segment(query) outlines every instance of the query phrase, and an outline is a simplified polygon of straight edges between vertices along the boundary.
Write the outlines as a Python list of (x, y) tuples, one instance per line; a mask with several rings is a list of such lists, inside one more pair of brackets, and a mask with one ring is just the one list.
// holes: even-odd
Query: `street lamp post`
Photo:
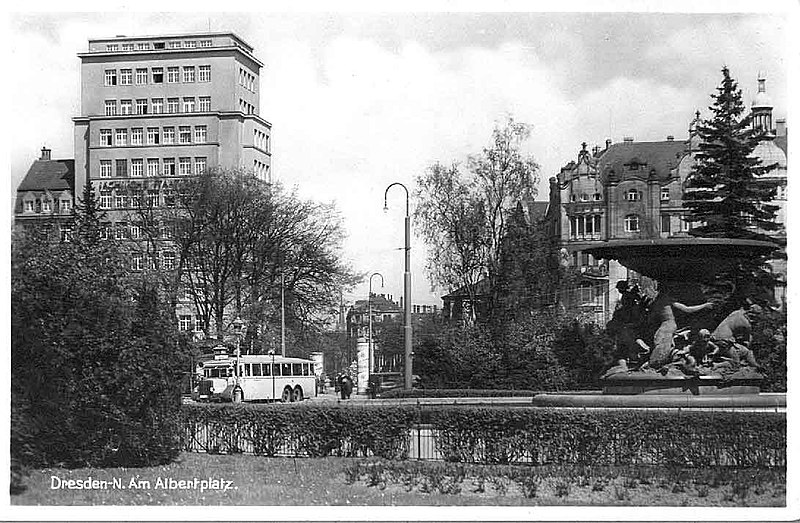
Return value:
[(405, 190), (406, 196), (405, 239), (405, 260), (404, 283), (404, 314), (405, 318), (404, 323), (405, 359), (405, 389), (410, 390), (412, 387), (412, 337), (411, 314), (411, 296), (410, 247), (411, 232), (409, 208), (409, 193), (407, 187), (399, 182), (394, 182), (385, 189), (384, 211), (388, 211), (388, 207), (387, 198), (389, 189), (396, 185), (401, 187)]
[(372, 292), (372, 278), (375, 276), (380, 276), (382, 288), (384, 285), (384, 279), (382, 275), (376, 272), (371, 275), (369, 281), (368, 308), (368, 351), (367, 374), (367, 383), (369, 384), (371, 376), (372, 370), (373, 346), (372, 335), (373, 337), (372, 322), (372, 306), (371, 302)]
[(281, 354), (284, 358), (286, 355), (286, 348), (285, 325), (285, 293), (284, 289), (285, 281), (285, 274), (283, 268), (281, 268)]
[(275, 394), (275, 365), (274, 361), (275, 355), (275, 349), (270, 349), (268, 353), (271, 357), (272, 362), (270, 372), (272, 380), (272, 399), (274, 400), (276, 399)]
[(239, 358), (241, 354), (240, 344), (241, 338), (241, 330), (244, 322), (241, 318), (237, 316), (233, 323), (234, 333), (236, 337), (237, 344), (236, 345), (236, 352), (237, 364)]
[(238, 315), (233, 322), (234, 332), (236, 336), (236, 360), (234, 366), (234, 374), (236, 382), (233, 393), (233, 402), (238, 403), (242, 401), (242, 392), (238, 385), (240, 374), (241, 341), (242, 333), (242, 329), (244, 322)]

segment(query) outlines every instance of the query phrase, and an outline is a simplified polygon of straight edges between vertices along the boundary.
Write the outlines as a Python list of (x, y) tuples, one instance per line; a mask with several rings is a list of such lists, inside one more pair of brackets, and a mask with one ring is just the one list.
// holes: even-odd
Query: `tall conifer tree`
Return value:
[[(695, 166), (687, 179), (683, 204), (689, 211), (687, 221), (695, 224), (690, 234), (701, 237), (736, 238), (770, 240), (783, 226), (775, 221), (778, 206), (770, 203), (775, 197), (777, 186), (760, 177), (776, 168), (778, 164), (764, 165), (753, 153), (762, 137), (762, 131), (753, 128), (751, 115), (746, 113), (740, 90), (726, 66), (722, 68), (722, 83), (717, 88), (717, 94), (712, 94), (711, 117), (697, 124), (697, 130), (700, 140)], [(764, 298), (770, 296), (775, 280), (767, 264), (768, 256), (743, 259), (718, 275), (715, 284), (732, 289), (731, 305), (740, 304), (744, 298), (758, 295)]]
[(691, 211), (687, 218), (689, 222), (699, 224), (692, 229), (691, 235), (705, 237), (768, 239), (771, 232), (778, 231), (782, 226), (774, 221), (778, 207), (769, 203), (776, 197), (776, 186), (758, 178), (776, 168), (777, 164), (765, 165), (752, 154), (760, 140), (760, 132), (752, 127), (751, 116), (746, 114), (741, 92), (726, 66), (722, 69), (723, 79), (715, 94), (711, 95), (714, 102), (709, 108), (713, 116), (697, 125), (697, 131), (701, 140), (696, 158), (697, 162), (687, 180), (684, 206)]

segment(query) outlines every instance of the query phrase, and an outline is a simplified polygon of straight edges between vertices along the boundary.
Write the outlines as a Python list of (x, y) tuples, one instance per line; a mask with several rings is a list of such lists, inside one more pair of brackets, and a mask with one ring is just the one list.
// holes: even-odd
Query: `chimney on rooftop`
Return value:
[(40, 160), (50, 160), (51, 158), (51, 152), (50, 148), (42, 147)]
[(605, 141), (605, 148), (608, 149), (612, 143), (612, 140), (609, 138), (608, 137)]
[(674, 135), (669, 135), (666, 137), (667, 141), (674, 141)]
[(787, 130), (786, 125), (786, 119), (782, 118), (781, 119), (777, 119), (775, 122), (776, 126), (776, 136), (784, 136), (787, 134), (786, 131)]

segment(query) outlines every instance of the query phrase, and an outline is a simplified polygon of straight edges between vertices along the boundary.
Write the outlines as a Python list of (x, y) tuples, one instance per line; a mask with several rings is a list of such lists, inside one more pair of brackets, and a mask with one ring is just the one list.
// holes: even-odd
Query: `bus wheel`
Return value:
[(292, 401), (297, 402), (301, 402), (303, 399), (303, 391), (301, 387), (297, 386), (294, 390)]
[(235, 403), (241, 403), (243, 400), (243, 393), (241, 389), (237, 387), (237, 388), (234, 389), (232, 397), (232, 402)]
[(287, 403), (291, 401), (293, 398), (292, 392), (290, 388), (286, 387), (283, 391), (281, 398), (282, 403)]

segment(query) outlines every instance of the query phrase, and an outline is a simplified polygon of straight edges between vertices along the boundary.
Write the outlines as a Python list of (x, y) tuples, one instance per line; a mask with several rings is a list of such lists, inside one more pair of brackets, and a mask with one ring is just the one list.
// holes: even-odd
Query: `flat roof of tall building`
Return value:
[(248, 51), (252, 52), (253, 46), (233, 32), (227, 31), (218, 31), (214, 32), (197, 32), (151, 35), (117, 35), (113, 37), (109, 37), (91, 38), (88, 40), (89, 44), (95, 43), (112, 42), (119, 42), (127, 40), (153, 40), (179, 38), (193, 38), (221, 36), (230, 36), (246, 47)]

